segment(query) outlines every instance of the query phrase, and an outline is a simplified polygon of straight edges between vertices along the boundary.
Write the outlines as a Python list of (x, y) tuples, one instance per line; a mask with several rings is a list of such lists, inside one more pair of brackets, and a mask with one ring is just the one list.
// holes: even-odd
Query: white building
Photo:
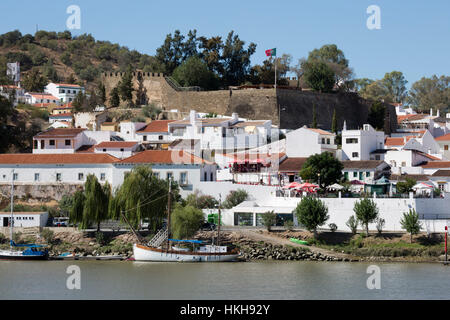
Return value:
[(99, 131), (101, 128), (101, 124), (105, 122), (107, 118), (107, 112), (77, 112), (75, 113), (74, 114), (74, 126), (77, 128), (82, 128), (91, 130), (95, 131)]
[(383, 176), (388, 176), (390, 173), (390, 168), (389, 164), (384, 161), (380, 160), (368, 160), (364, 161), (342, 161), (344, 167), (342, 171), (346, 180), (351, 181), (356, 180), (367, 183), (373, 183), (373, 181), (377, 180)]
[(137, 122), (125, 121), (121, 121), (119, 125), (120, 129), (118, 135), (122, 138), (127, 141), (139, 141), (139, 140), (141, 136), (137, 134), (138, 131), (146, 126), (146, 122)]
[(304, 126), (304, 127), (291, 131), (286, 134), (286, 151), (287, 157), (308, 157), (315, 154), (319, 154), (325, 152), (330, 152), (334, 155), (336, 154), (337, 146), (335, 143), (335, 134), (319, 129), (315, 129)]
[(140, 142), (147, 147), (153, 149), (158, 149), (162, 148), (167, 149), (168, 144), (169, 144), (175, 140), (175, 137), (169, 135), (168, 124), (173, 122), (176, 120), (154, 120), (149, 123), (136, 131), (136, 136), (139, 142)]
[(72, 84), (53, 83), (49, 83), (45, 88), (44, 90), (45, 92), (50, 94), (57, 98), (59, 101), (63, 103), (72, 102), (80, 91), (84, 94), (85, 92), (85, 88), (78, 85)]
[(25, 102), (28, 104), (45, 106), (49, 104), (54, 104), (59, 105), (60, 103), (59, 99), (51, 94), (49, 93), (30, 93), (26, 92), (24, 98), (25, 96)]
[(412, 174), (422, 174), (423, 172), (421, 165), (430, 161), (434, 162), (438, 162), (440, 159), (423, 152), (412, 149), (403, 149), (401, 150), (393, 149), (387, 151), (385, 155), (385, 162), (389, 164), (391, 168), (392, 173), (397, 174), (401, 174), (405, 173)]
[(16, 106), (20, 103), (26, 103), (25, 93), (24, 89), (14, 85), (0, 85), (0, 95), (8, 99), (13, 98), (13, 105)]
[[(377, 155), (375, 151), (384, 149), (384, 132), (377, 131), (369, 124), (364, 124), (362, 130), (342, 130), (342, 160), (356, 160), (360, 161), (365, 160), (382, 160), (382, 153)], [(376, 156), (371, 156), (373, 152)]]
[(57, 114), (53, 114), (49, 115), (49, 123), (52, 124), (56, 122), (63, 122), (72, 123), (73, 119), (72, 113), (61, 113)]
[(105, 141), (93, 146), (95, 153), (106, 153), (120, 159), (131, 157), (135, 151), (138, 151), (139, 143), (135, 141)]
[(232, 113), (232, 117), (199, 118), (197, 113), (192, 109), (188, 118), (184, 120), (173, 121), (168, 124), (169, 134), (173, 140), (180, 139), (195, 139), (200, 141), (200, 148), (203, 150), (219, 150), (223, 152), (255, 148), (267, 144), (271, 138), (271, 120), (251, 121), (241, 121), (236, 113)]
[[(48, 212), (13, 212), (13, 227), (45, 227), (47, 223), (48, 219)], [(0, 212), (0, 222), (2, 227), (8, 227), (10, 222), (11, 216), (11, 212)]]

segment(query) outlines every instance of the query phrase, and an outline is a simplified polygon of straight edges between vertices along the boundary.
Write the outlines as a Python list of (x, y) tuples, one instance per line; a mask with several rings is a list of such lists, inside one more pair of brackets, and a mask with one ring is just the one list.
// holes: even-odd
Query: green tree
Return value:
[(277, 216), (275, 212), (272, 210), (273, 211), (269, 211), (262, 214), (263, 225), (267, 228), (267, 231), (271, 232), (271, 228), (274, 224), (275, 226)]
[(314, 90), (321, 92), (331, 92), (334, 86), (335, 82), (335, 75), (333, 71), (326, 63), (319, 61), (305, 61), (302, 65), (304, 79), (308, 86)]
[(234, 31), (230, 31), (224, 43), (221, 58), (223, 65), (223, 70), (222, 79), (224, 85), (239, 85), (245, 82), (245, 77), (249, 74), (251, 61), (250, 60), (251, 56), (256, 52), (256, 44), (252, 43), (245, 49), (245, 42), (241, 40), (237, 34), (234, 34)]
[(366, 227), (366, 232), (368, 236), (369, 233), (368, 224), (373, 222), (377, 219), (379, 212), (379, 211), (374, 201), (370, 199), (366, 198), (365, 198), (358, 201), (356, 201), (353, 209), (355, 213), (358, 220)]
[(111, 90), (110, 99), (110, 106), (113, 107), (118, 107), (120, 104), (120, 100), (119, 91), (117, 87), (115, 87)]
[(128, 106), (132, 106), (133, 104), (132, 97), (133, 99), (133, 93), (134, 89), (132, 81), (133, 77), (131, 69), (131, 67), (129, 67), (125, 74), (122, 78), (118, 85), (118, 92), (120, 96), (123, 101), (127, 102)]
[(381, 80), (380, 80), (372, 82), (359, 91), (359, 93), (364, 99), (374, 101), (379, 101), (388, 103), (394, 101), (394, 97), (390, 95), (390, 94), (387, 88), (386, 88)]
[(203, 212), (199, 209), (192, 206), (188, 205), (184, 207), (180, 204), (176, 204), (175, 208), (171, 214), (171, 233), (175, 239), (186, 239), (191, 237), (199, 230), (203, 223), (204, 219)]
[(314, 237), (317, 238), (317, 227), (324, 225), (329, 218), (328, 213), (328, 209), (324, 203), (318, 198), (307, 196), (302, 199), (295, 209), (295, 213), (300, 224), (304, 226), (310, 231), (314, 232)]
[(154, 104), (150, 104), (143, 107), (142, 108), (142, 112), (143, 116), (150, 118), (153, 120), (157, 120), (159, 115), (161, 114), (162, 110)]
[(301, 179), (311, 181), (318, 183), (320, 178), (320, 187), (323, 188), (340, 181), (342, 177), (342, 173), (343, 165), (339, 160), (334, 157), (332, 153), (328, 152), (325, 152), (320, 154), (316, 154), (309, 157), (305, 163), (300, 173)]
[[(114, 219), (122, 219), (122, 212), (126, 215), (127, 220), (136, 228), (144, 218), (149, 220), (149, 229), (155, 231), (162, 226), (163, 218), (167, 217), (166, 211), (168, 199), (168, 181), (160, 179), (154, 175), (149, 165), (140, 165), (133, 168), (130, 173), (126, 174), (123, 184), (116, 191), (110, 205), (110, 216)], [(179, 200), (179, 196), (178, 185), (172, 181), (172, 204)]]
[(313, 128), (317, 128), (317, 117), (315, 104), (313, 102), (313, 117), (311, 127)]
[(385, 75), (381, 81), (386, 89), (390, 97), (393, 97), (393, 101), (398, 103), (402, 103), (405, 99), (407, 95), (406, 85), (408, 82), (404, 77), (403, 73), (399, 71), (394, 71), (385, 74)]
[(409, 209), (409, 213), (403, 213), (403, 217), (400, 221), (400, 223), (403, 229), (410, 233), (410, 243), (412, 243), (412, 236), (419, 233), (421, 229), (421, 224), (419, 220), (419, 216), (416, 212), (415, 209)]
[(237, 190), (233, 190), (228, 194), (224, 203), (223, 202), (223, 207), (229, 209), (230, 209), (244, 201), (248, 199), (248, 193), (243, 189), (239, 189)]
[(209, 90), (213, 90), (218, 88), (218, 79), (214, 73), (208, 69), (208, 67), (198, 56), (193, 56), (188, 59), (175, 69), (172, 76), (180, 85), (185, 87), (194, 86), (198, 86), (205, 89)]
[(32, 70), (26, 73), (21, 82), (24, 89), (28, 92), (41, 92), (43, 91), (45, 86), (47, 85), (48, 81), (41, 73), (38, 68), (33, 68)]
[(186, 204), (194, 207), (200, 209), (208, 209), (215, 208), (218, 206), (219, 202), (213, 197), (209, 195), (204, 195), (199, 192), (197, 190), (191, 194), (186, 197)]
[(450, 109), (450, 76), (444, 76), (438, 77), (435, 75), (429, 78), (424, 77), (414, 83), (411, 87), (407, 100), (411, 107), (422, 111), (431, 108), (442, 110)]
[(104, 84), (102, 83), (104, 82), (99, 82), (97, 88), (97, 94), (99, 101), (102, 105), (106, 102), (106, 89)]
[(331, 132), (335, 133), (337, 136), (338, 132), (338, 127), (336, 113), (336, 109), (334, 108), (332, 117), (332, 121)]
[(408, 193), (414, 190), (412, 188), (415, 184), (416, 186), (416, 180), (415, 180), (411, 178), (406, 178), (404, 182), (399, 182), (396, 184), (396, 188), (398, 193)]
[(65, 216), (69, 216), (72, 206), (73, 206), (74, 196), (69, 194), (64, 194), (61, 199), (58, 203), (58, 205), (62, 215)]
[(110, 186), (102, 186), (98, 181), (95, 175), (89, 174), (86, 178), (86, 180), (83, 191), (78, 191), (75, 193), (69, 217), (71, 223), (78, 223), (81, 229), (88, 229), (93, 223), (97, 224), (97, 231), (100, 231), (100, 222), (108, 218), (108, 207), (110, 196)]
[(386, 113), (386, 109), (385, 104), (379, 101), (377, 101), (373, 103), (372, 104), (369, 110), (367, 122), (373, 127), (378, 130), (382, 129), (384, 128)]

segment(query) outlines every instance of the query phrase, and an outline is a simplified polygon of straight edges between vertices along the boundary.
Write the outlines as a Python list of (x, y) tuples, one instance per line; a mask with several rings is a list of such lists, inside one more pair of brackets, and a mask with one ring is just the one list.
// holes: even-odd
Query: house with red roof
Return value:
[(176, 120), (154, 120), (152, 121), (136, 131), (136, 136), (139, 141), (149, 149), (167, 149), (168, 145), (176, 139), (169, 133), (168, 125)]
[(139, 142), (135, 141), (105, 141), (93, 146), (94, 152), (97, 153), (106, 153), (120, 159), (131, 157), (139, 148)]

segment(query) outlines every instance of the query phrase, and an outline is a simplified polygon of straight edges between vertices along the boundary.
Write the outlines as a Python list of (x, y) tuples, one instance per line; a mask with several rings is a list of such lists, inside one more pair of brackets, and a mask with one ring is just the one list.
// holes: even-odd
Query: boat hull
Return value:
[(134, 257), (135, 261), (143, 261), (166, 262), (223, 262), (232, 261), (236, 259), (239, 255), (239, 253), (209, 253), (203, 252), (181, 251), (171, 250), (167, 251), (162, 249), (157, 248), (153, 248), (137, 244), (133, 244), (133, 249)]
[(29, 256), (23, 256), (25, 255), (20, 256), (16, 256), (0, 254), (0, 260), (12, 260), (31, 261), (44, 260), (48, 260), (48, 256), (43, 255)]

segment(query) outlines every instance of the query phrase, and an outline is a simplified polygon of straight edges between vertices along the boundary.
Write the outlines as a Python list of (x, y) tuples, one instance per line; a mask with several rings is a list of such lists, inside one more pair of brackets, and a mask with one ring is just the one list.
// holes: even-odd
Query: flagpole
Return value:
[(276, 73), (277, 69), (276, 60), (276, 55), (274, 59), (275, 69), (275, 82), (274, 87), (276, 90), (277, 82), (277, 71)]

